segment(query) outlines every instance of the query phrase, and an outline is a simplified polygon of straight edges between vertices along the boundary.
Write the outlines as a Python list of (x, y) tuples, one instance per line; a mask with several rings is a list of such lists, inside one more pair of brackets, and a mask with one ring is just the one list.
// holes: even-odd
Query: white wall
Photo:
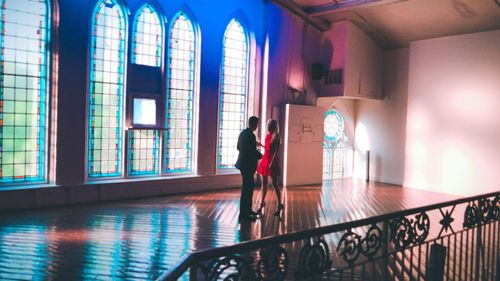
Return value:
[(357, 100), (355, 104), (355, 135), (354, 144), (355, 152), (353, 177), (366, 179), (366, 151), (370, 149), (370, 180), (396, 184), (402, 184), (404, 178), (405, 156), (406, 111), (408, 80), (408, 49), (398, 49), (384, 52), (384, 100)]
[(483, 193), (500, 189), (500, 30), (414, 42), (410, 46), (410, 61), (405, 166), (405, 186), (454, 194), (465, 195)]

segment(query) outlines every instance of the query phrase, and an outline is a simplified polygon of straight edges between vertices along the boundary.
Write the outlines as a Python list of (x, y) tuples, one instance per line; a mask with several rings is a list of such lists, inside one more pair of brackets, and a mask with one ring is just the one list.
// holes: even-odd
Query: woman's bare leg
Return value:
[(284, 207), (284, 206), (281, 200), (281, 191), (279, 187), (277, 178), (276, 176), (272, 176), (272, 179), (273, 187), (275, 191), (277, 198), (278, 204), (277, 209), (274, 213), (275, 216), (281, 217)]
[(278, 204), (281, 204), (281, 191), (278, 184), (278, 180), (277, 176), (270, 176), (272, 177), (272, 181), (273, 187), (277, 197), (277, 200)]
[(259, 211), (265, 204), (265, 199), (267, 194), (268, 178), (269, 177), (261, 175), (262, 182), (261, 187), (261, 200), (260, 207)]

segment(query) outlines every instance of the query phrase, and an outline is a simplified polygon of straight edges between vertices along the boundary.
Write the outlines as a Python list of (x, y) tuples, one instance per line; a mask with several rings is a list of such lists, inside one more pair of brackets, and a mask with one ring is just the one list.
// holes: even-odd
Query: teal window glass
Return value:
[(159, 131), (154, 129), (130, 129), (128, 137), (128, 172), (130, 176), (151, 175), (156, 175), (159, 173), (158, 162), (159, 157), (158, 152), (160, 138), (159, 135)]
[(119, 176), (121, 173), (122, 135), (123, 120), (122, 116), (124, 95), (124, 75), (126, 35), (125, 18), (122, 10), (115, 0), (102, 0), (97, 3), (92, 16), (90, 64), (90, 78), (88, 134), (88, 177), (100, 177)]
[(337, 142), (333, 149), (332, 174), (332, 178), (335, 179), (343, 178), (346, 174), (346, 168), (347, 164), (346, 164), (348, 148), (346, 145), (347, 141), (347, 137), (345, 133), (344, 133), (340, 140)]
[(333, 167), (332, 169), (333, 162), (332, 151), (331, 147), (325, 147), (324, 145), (323, 150), (323, 178), (324, 180), (328, 180), (332, 179), (332, 173)]
[(243, 27), (236, 19), (233, 19), (226, 29), (223, 41), (223, 57), (221, 75), (219, 105), (218, 151), (218, 168), (221, 169), (233, 168), (237, 158), (237, 141), (240, 131), (245, 128), (245, 121), (247, 105), (248, 64), (249, 50), (247, 36)]
[(138, 12), (134, 23), (132, 63), (149, 66), (158, 67), (161, 65), (162, 38), (162, 30), (159, 16), (151, 5), (146, 4)]
[(46, 181), (47, 161), (47, 146), (46, 142), (48, 127), (48, 96), (49, 62), (50, 8), (48, 3), (43, 0), (2, 0), (0, 11), (1, 15), (0, 26), (0, 153), (0, 182), (6, 183), (23, 182), (41, 182)]
[(331, 109), (324, 114), (324, 130), (323, 153), (323, 179), (325, 180), (338, 179), (343, 177), (347, 174), (346, 167), (346, 159), (347, 149), (346, 145), (347, 141), (347, 136), (344, 130), (344, 121), (342, 116), (338, 111)]
[(344, 130), (344, 124), (343, 119), (340, 113), (335, 110), (329, 110), (325, 113), (324, 120), (324, 138), (329, 142), (335, 143), (336, 142), (340, 139)]
[(167, 129), (165, 137), (165, 147), (164, 156), (166, 173), (185, 172), (192, 172), (192, 164), (193, 122), (194, 107), (193, 109), (194, 88), (196, 45), (196, 38), (193, 24), (187, 16), (181, 11), (173, 21), (170, 33), (169, 47), (168, 66), (167, 96), (166, 111), (166, 119)]

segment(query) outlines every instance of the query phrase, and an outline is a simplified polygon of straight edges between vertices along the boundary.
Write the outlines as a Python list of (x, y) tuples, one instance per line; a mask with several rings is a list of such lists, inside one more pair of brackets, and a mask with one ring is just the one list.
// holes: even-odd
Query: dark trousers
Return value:
[(252, 213), (252, 204), (253, 190), (255, 185), (254, 178), (255, 170), (246, 171), (242, 170), (241, 169), (242, 181), (243, 182), (242, 187), (240, 201), (240, 217), (247, 216)]

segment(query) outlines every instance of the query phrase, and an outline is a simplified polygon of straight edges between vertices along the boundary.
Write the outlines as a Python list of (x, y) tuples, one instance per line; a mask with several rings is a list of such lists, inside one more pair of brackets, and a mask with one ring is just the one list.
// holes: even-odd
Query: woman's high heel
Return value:
[(279, 203), (276, 211), (275, 211), (273, 215), (276, 216), (281, 217), (281, 213), (282, 213), (284, 209), (284, 205), (280, 203), (280, 205)]
[(258, 210), (257, 211), (257, 212), (259, 215), (263, 215), (263, 210), (265, 206), (265, 202), (262, 202)]

